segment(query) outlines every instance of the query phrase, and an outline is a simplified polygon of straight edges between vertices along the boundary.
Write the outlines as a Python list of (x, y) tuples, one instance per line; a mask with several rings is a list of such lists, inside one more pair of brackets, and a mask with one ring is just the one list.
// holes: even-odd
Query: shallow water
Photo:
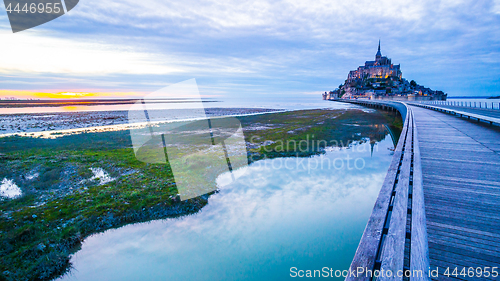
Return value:
[[(318, 96), (312, 99), (310, 97), (300, 98), (296, 97), (290, 98), (285, 97), (277, 98), (272, 98), (246, 99), (226, 98), (203, 104), (204, 108), (267, 108), (272, 109), (295, 110), (305, 109), (328, 108), (341, 109), (354, 107), (353, 105), (335, 102), (323, 101), (319, 93)], [(131, 108), (132, 104), (110, 104), (106, 105), (86, 105), (64, 106), (45, 106), (0, 108), (0, 114), (27, 114), (77, 112), (102, 111), (127, 111)], [(151, 109), (160, 109), (164, 110), (168, 109), (191, 108), (194, 103), (160, 103), (156, 104), (152, 103)]]
[[(196, 214), (176, 219), (168, 219), (130, 225), (88, 237), (81, 248), (71, 259), (74, 269), (60, 280), (280, 280), (290, 278), (290, 267), (306, 270), (320, 269), (327, 267), (336, 270), (348, 269), (385, 176), (392, 157), (393, 145), (390, 136), (386, 135), (385, 139), (375, 144), (372, 151), (369, 142), (354, 145), (347, 149), (331, 149), (323, 155), (309, 158), (281, 158), (257, 161), (244, 170), (237, 170), (242, 174), (237, 181), (225, 187), (209, 198), (209, 204)], [(218, 182), (224, 182), (229, 175), (219, 175)]]

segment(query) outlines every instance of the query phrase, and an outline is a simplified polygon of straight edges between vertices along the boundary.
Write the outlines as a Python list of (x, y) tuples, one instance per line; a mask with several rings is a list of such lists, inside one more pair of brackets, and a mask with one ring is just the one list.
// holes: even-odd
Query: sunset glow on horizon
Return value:
[(88, 92), (68, 91), (40, 92), (36, 91), (16, 90), (0, 90), (0, 98), (3, 99), (9, 98), (22, 99), (85, 99), (92, 98), (96, 99), (103, 98), (135, 98), (139, 97), (145, 93), (138, 92)]

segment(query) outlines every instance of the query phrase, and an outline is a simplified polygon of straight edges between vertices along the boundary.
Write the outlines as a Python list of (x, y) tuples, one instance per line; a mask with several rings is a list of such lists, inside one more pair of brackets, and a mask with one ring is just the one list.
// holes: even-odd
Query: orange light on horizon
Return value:
[(76, 111), (80, 108), (79, 107), (75, 106), (65, 106), (64, 105), (63, 110), (68, 111)]
[(98, 98), (135, 98), (144, 94), (140, 92), (81, 92), (73, 91), (51, 92), (41, 92), (21, 90), (0, 90), (0, 98), (9, 98), (11, 97), (19, 99), (75, 99)]
[[(60, 91), (48, 92), (21, 90), (0, 90), (0, 99), (12, 98), (19, 99), (33, 99), (37, 100), (52, 99), (62, 99), (66, 100), (75, 99), (112, 99), (140, 99), (151, 92), (107, 92), (77, 91)], [(215, 94), (202, 94), (201, 97), (204, 98), (215, 98), (222, 97), (225, 95)], [(178, 98), (192, 98), (194, 97), (183, 95), (179, 95)], [(165, 98), (169, 98), (169, 96), (165, 96)]]
[(35, 93), (34, 95), (39, 98), (69, 99), (78, 98), (83, 98), (94, 97), (98, 96), (98, 93), (84, 92), (59, 92), (57, 93)]

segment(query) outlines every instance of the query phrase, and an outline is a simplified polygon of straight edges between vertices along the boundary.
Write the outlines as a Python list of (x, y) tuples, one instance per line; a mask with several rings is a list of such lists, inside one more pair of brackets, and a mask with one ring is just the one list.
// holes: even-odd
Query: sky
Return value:
[(58, 93), (67, 92), (76, 97), (137, 97), (172, 84), (195, 78), (203, 97), (238, 97), (251, 100), (257, 98), (272, 97), (313, 96), (334, 89), (346, 79), (348, 72), (374, 58), (380, 38), (382, 54), (401, 66), (403, 77), (435, 90), (441, 90), (452, 96), (483, 96), (500, 95), (500, 0), (488, 1), (445, 1), (367, 0), (351, 1), (322, 0), (308, 1), (286, 0), (230, 0), (226, 1), (204, 0), (163, 1), (155, 0), (80, 0), (79, 4), (67, 14), (45, 24), (17, 33), (12, 33), (4, 6), (0, 11), (0, 97), (57, 97)]

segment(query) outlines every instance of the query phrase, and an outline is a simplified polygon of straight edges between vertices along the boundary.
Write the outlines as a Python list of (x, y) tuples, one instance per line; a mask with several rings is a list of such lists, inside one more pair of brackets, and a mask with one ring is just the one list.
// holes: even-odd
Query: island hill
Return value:
[(364, 66), (360, 66), (357, 70), (350, 71), (347, 78), (344, 83), (340, 85), (338, 89), (323, 94), (323, 100), (330, 100), (340, 98), (348, 99), (357, 98), (382, 99), (413, 100), (446, 100), (447, 94), (441, 91), (435, 91), (417, 84), (414, 80), (410, 82), (402, 77), (400, 65), (394, 65), (389, 58), (381, 55), (380, 44), (379, 40), (378, 50), (374, 61), (366, 61)]

